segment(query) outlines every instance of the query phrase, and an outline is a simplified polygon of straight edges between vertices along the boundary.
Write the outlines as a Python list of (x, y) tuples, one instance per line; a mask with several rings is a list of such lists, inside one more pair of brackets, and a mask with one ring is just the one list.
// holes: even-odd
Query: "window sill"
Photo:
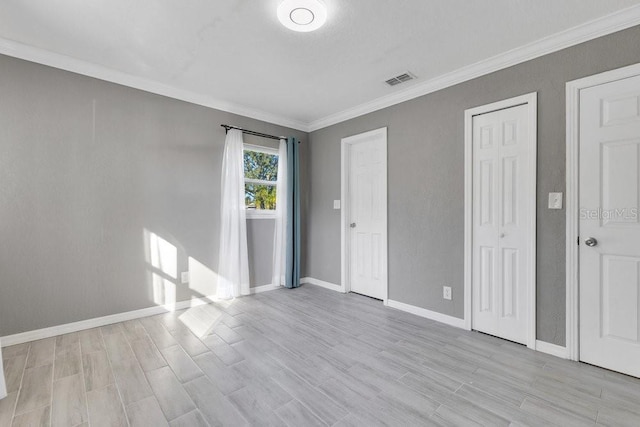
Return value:
[(274, 211), (269, 211), (251, 210), (247, 210), (246, 213), (246, 219), (275, 219), (276, 217), (276, 212)]

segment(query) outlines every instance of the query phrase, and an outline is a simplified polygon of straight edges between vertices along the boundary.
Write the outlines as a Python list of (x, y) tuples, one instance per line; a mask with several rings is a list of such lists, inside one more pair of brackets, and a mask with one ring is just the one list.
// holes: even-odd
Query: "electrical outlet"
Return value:
[(189, 272), (182, 272), (181, 275), (181, 283), (184, 284), (188, 284), (189, 282)]
[(443, 286), (443, 298), (446, 300), (452, 300), (452, 291), (451, 287), (445, 286)]
[(333, 209), (338, 210), (341, 208), (341, 200), (334, 200), (333, 203)]

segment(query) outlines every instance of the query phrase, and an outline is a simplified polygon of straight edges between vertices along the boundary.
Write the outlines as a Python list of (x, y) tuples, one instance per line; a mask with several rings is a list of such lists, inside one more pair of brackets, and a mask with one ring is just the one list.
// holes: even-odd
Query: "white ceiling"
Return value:
[[(2, 0), (0, 7), (0, 38), (77, 59), (232, 105), (308, 124), (450, 72), (603, 16), (640, 3), (634, 0), (324, 0), (330, 10), (326, 26), (313, 33), (297, 33), (286, 29), (277, 21), (276, 10), (279, 0), (187, 0), (175, 1), (143, 0)], [(405, 71), (415, 73), (417, 80), (392, 88), (382, 82)]]

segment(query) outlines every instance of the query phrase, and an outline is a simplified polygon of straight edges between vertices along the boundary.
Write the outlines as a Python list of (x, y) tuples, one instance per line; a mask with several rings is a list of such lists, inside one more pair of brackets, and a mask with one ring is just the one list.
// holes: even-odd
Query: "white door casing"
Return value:
[(465, 211), (465, 324), (468, 329), (475, 329), (535, 348), (536, 338), (535, 328), (536, 226), (536, 129), (537, 97), (534, 93), (466, 111)]
[[(640, 221), (638, 215), (640, 192), (640, 75), (584, 89), (580, 92), (579, 193), (580, 208), (579, 225), (580, 236), (579, 257), (580, 360), (631, 375), (640, 377)], [(596, 239), (591, 247), (586, 244), (591, 237)]]
[(385, 301), (388, 299), (387, 280), (387, 129), (383, 128), (342, 139), (342, 288), (344, 292), (355, 292)]

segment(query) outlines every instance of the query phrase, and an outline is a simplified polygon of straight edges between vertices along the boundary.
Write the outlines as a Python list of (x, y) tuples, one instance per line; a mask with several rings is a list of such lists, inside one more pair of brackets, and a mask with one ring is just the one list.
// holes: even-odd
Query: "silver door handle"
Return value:
[(589, 247), (594, 247), (598, 245), (598, 243), (597, 239), (593, 238), (594, 237), (590, 237), (585, 240), (585, 244)]
[(350, 226), (350, 228), (356, 228), (356, 223), (351, 223)]

